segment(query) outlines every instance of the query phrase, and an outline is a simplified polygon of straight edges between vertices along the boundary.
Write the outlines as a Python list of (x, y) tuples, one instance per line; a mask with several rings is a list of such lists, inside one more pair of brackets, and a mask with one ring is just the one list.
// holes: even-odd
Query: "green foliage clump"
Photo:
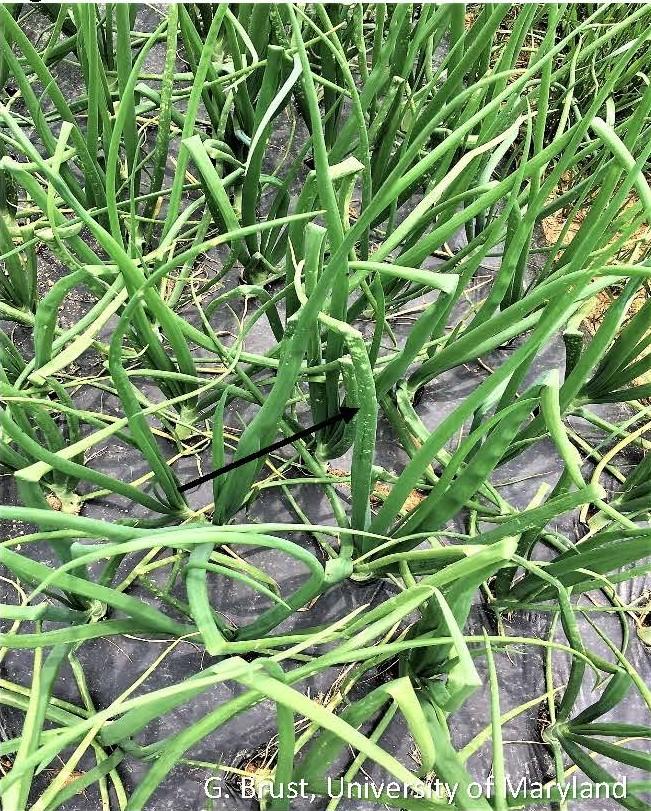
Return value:
[[(0, 544), (0, 561), (19, 599), (0, 606), (0, 617), (13, 623), (0, 637), (0, 660), (19, 648), (34, 651), (28, 686), (0, 681), (0, 703), (22, 712), (21, 734), (0, 743), (10, 767), (0, 781), (3, 809), (50, 811), (96, 783), (102, 807), (138, 811), (198, 742), (268, 698), (276, 706), (277, 738), (271, 775), (277, 786), (303, 778), (318, 795), (347, 743), (358, 753), (344, 775), (351, 782), (369, 759), (415, 792), (400, 808), (442, 807), (420, 795), (431, 775), (466, 788), (473, 779), (465, 762), (490, 741), (497, 791), (472, 809), (525, 808), (531, 798), (505, 796), (503, 726), (536, 703), (546, 704), (551, 722), (544, 735), (559, 784), (574, 765), (596, 782), (611, 781), (620, 764), (649, 771), (650, 756), (618, 739), (650, 738), (651, 728), (601, 719), (634, 690), (651, 709), (650, 690), (627, 656), (630, 617), (645, 607), (623, 603), (616, 586), (648, 571), (651, 499), (645, 399), (651, 397), (651, 302), (639, 304), (651, 276), (647, 260), (621, 260), (632, 237), (651, 224), (651, 191), (645, 173), (651, 150), (651, 84), (647, 76), (649, 6), (599, 5), (172, 4), (155, 13), (133, 4), (0, 5), (0, 315), (7, 331), (0, 330), (0, 465), (15, 483), (19, 505), (0, 506), (0, 517), (36, 526)], [(119, 635), (167, 636), (171, 644), (129, 689), (105, 706), (94, 706), (78, 651), (86, 642)], [(335, 418), (343, 404), (358, 410), (352, 423), (333, 421), (283, 456), (262, 457), (214, 480), (210, 504), (187, 497), (179, 462), (207, 450), (215, 470), (224, 464), (230, 446), (240, 460), (304, 426)], [(501, 714), (497, 658), (518, 644), (545, 652), (545, 689), (537, 699)], [(545, 442), (553, 444), (561, 474), (525, 507), (514, 505), (497, 488), (494, 474)], [(326, 627), (313, 622), (299, 631), (286, 623), (328, 591), (369, 579), (384, 580), (396, 593), (375, 607), (361, 606)], [(136, 737), (146, 726), (226, 681), (247, 688), (188, 726), (145, 746)], [(418, 406), (447, 373), (481, 363), (486, 372), (434, 426)], [(186, 639), (217, 659), (179, 682), (158, 688), (147, 683), (166, 655)], [(490, 692), (490, 724), (460, 751), (450, 741), (455, 712), (486, 682)], [(249, 624), (239, 624), (214, 606), (214, 588), (234, 581), (266, 605)], [(597, 609), (621, 618), (620, 644), (597, 629), (611, 657), (592, 649), (584, 638), (589, 616), (579, 596), (601, 593)], [(244, 555), (249, 548), (274, 550), (307, 572), (291, 594)], [(416, 745), (421, 769), (411, 772), (381, 742), (383, 731), (399, 713)], [(515, 637), (504, 630), (503, 616), (520, 608), (552, 614), (549, 637)], [(265, 488), (281, 493), (296, 522), (255, 522), (244, 513)], [(307, 695), (306, 680), (336, 666), (348, 670), (327, 707)], [(553, 245), (540, 247), (539, 225), (560, 209), (581, 217), (569, 240), (569, 224)], [(141, 477), (105, 471), (98, 454), (108, 443), (145, 467)], [(479, 597), (495, 616), (497, 634), (471, 635), (464, 628)], [(398, 474), (380, 467), (379, 420), (406, 461)], [(77, 704), (55, 698), (58, 673), (69, 662), (80, 693)], [(559, 334), (566, 350), (551, 373), (535, 375), (536, 362)], [(131, 515), (113, 523), (78, 514), (118, 499)], [(132, 792), (122, 786), (120, 762), (140, 758), (149, 768)], [(605, 453), (574, 432), (576, 416), (600, 428), (611, 447)], [(370, 670), (398, 662), (393, 679), (351, 698)], [(329, 508), (328, 518), (315, 521), (298, 488), (318, 488)], [(597, 295), (613, 298), (593, 335), (581, 326)], [(587, 521), (580, 540), (556, 528), (556, 520), (575, 512)], [(622, 425), (611, 424), (596, 405), (627, 404), (633, 416)], [(643, 452), (637, 465), (622, 475), (615, 457), (630, 445)], [(620, 803), (633, 811), (646, 808), (641, 778)], [(38, 799), (32, 790), (39, 772), (52, 762), (57, 772)], [(587, 709), (580, 698), (592, 675), (603, 690)], [(110, 405), (82, 406), (81, 393), (105, 394)], [(567, 682), (555, 684), (553, 663), (567, 657)], [(90, 305), (70, 322), (64, 315), (82, 295)], [(43, 546), (58, 557), (55, 569), (37, 559)], [(614, 494), (601, 485), (604, 470), (619, 480)], [(338, 472), (327, 463), (348, 454), (348, 469)], [(247, 408), (242, 427), (227, 425)], [(163, 589), (149, 575), (166, 573)], [(95, 765), (77, 768), (89, 752)]]

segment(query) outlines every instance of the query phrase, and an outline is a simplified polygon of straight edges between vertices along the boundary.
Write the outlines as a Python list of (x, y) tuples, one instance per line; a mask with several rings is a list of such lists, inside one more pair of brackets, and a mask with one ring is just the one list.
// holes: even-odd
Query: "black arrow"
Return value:
[(233, 470), (252, 461), (264, 457), (270, 453), (318, 431), (332, 424), (343, 420), (345, 423), (349, 423), (358, 411), (357, 407), (341, 406), (338, 413), (316, 424), (311, 426), (244, 457), (237, 459), (217, 470), (207, 473), (180, 486), (178, 491), (183, 492), (196, 487), (203, 483)]

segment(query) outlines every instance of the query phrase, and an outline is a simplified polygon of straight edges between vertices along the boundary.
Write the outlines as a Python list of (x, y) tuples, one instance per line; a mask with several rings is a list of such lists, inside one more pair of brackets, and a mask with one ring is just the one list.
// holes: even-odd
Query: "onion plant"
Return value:
[[(517, 644), (539, 655), (549, 724), (539, 741), (552, 755), (551, 799), (576, 768), (591, 781), (613, 783), (625, 767), (636, 772), (619, 804), (633, 811), (647, 809), (649, 754), (629, 742), (651, 738), (649, 720), (626, 724), (616, 712), (632, 693), (651, 710), (648, 678), (630, 661), (631, 621), (641, 629), (649, 604), (629, 601), (620, 589), (648, 574), (651, 545), (647, 398), (651, 396), (650, 262), (627, 246), (651, 222), (648, 6), (565, 4), (173, 4), (163, 7), (60, 3), (36, 8), (6, 3), (0, 9), (0, 463), (14, 490), (0, 517), (24, 525), (3, 535), (0, 662), (27, 650), (31, 664), (23, 682), (0, 679), (0, 703), (21, 720), (0, 743), (2, 807), (8, 811), (63, 809), (78, 792), (95, 791), (102, 810), (155, 808), (161, 784), (201, 741), (267, 700), (276, 708), (270, 778), (276, 789), (300, 779), (325, 798), (329, 776), (354, 782), (368, 760), (411, 792), (399, 801), (379, 791), (376, 804), (408, 809), (526, 809), (535, 797), (506, 794), (505, 725), (533, 705), (501, 710), (499, 665)], [(79, 652), (86, 643), (125, 635), (169, 641), (129, 689), (108, 702), (87, 679)], [(191, 724), (144, 744), (142, 730), (225, 682), (244, 688)], [(558, 470), (526, 505), (504, 494), (498, 483), (531, 453), (547, 453)], [(382, 581), (386, 598), (321, 624), (318, 598), (335, 589), (355, 597), (357, 584)], [(190, 641), (212, 657), (171, 685), (157, 680), (158, 668), (173, 648)], [(460, 750), (452, 734), (464, 703), (486, 684), (490, 699), (483, 728)], [(187, 459), (218, 468), (253, 454), (258, 458), (213, 479), (212, 495), (182, 487), (192, 476)], [(471, 381), (446, 413), (435, 418), (425, 407), (442, 381), (465, 371)], [(473, 800), (471, 753), (490, 746), (496, 792)], [(216, 597), (234, 582), (263, 607), (248, 621), (226, 614)], [(514, 636), (505, 620), (521, 608), (552, 617), (548, 636)], [(267, 488), (282, 499), (295, 521), (256, 520), (247, 511)], [(414, 743), (417, 765), (408, 769), (383, 736), (400, 719)], [(252, 551), (272, 550), (305, 573), (290, 589), (265, 570), (269, 557)], [(263, 453), (278, 438), (332, 418), (326, 427), (280, 454)], [(344, 672), (327, 706), (309, 695), (309, 678)], [(567, 223), (553, 244), (541, 244), (541, 223), (562, 211)], [(468, 633), (468, 616), (480, 600), (490, 618), (483, 634)], [(57, 697), (63, 667), (71, 666), (79, 700)], [(460, 787), (453, 803), (427, 792), (434, 778)], [(611, 639), (598, 620), (613, 612), (621, 621), (620, 639)], [(312, 515), (306, 487), (322, 493), (328, 515)], [(107, 470), (101, 452), (119, 446), (124, 469)], [(97, 519), (102, 505), (128, 505), (122, 520)], [(387, 470), (380, 430), (400, 455)], [(594, 330), (585, 328), (596, 301), (608, 301)], [(540, 359), (550, 346), (558, 348), (552, 368), (540, 374)], [(126, 766), (142, 760), (145, 776), (133, 786)], [(335, 419), (344, 405), (357, 410), (351, 423)], [(561, 685), (553, 680), (559, 662), (569, 674)], [(638, 454), (625, 472), (620, 469), (630, 449)], [(262, 807), (290, 809), (287, 797)]]

